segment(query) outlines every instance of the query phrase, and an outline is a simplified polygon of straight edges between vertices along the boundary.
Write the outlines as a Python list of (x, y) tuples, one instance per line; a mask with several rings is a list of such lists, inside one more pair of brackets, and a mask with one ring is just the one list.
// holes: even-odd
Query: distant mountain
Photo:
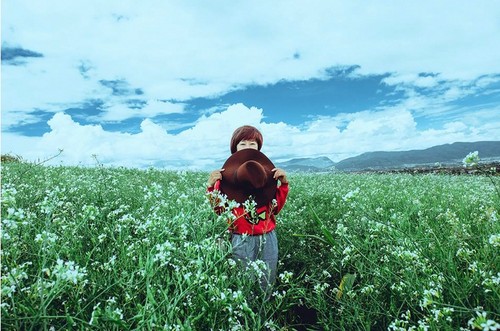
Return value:
[(368, 170), (369, 169), (377, 170), (432, 165), (439, 163), (443, 165), (456, 165), (461, 164), (464, 157), (471, 152), (478, 151), (479, 157), (483, 160), (500, 160), (500, 141), (484, 141), (482, 142), (458, 142), (450, 144), (440, 145), (422, 150), (399, 151), (391, 152), (368, 152), (355, 157), (345, 159), (339, 162), (335, 165), (336, 169), (346, 171)]
[(316, 158), (303, 158), (293, 159), (285, 162), (277, 163), (276, 162), (276, 166), (281, 168), (287, 171), (296, 172), (311, 172), (326, 171), (333, 170), (335, 164), (332, 160), (327, 157), (318, 157)]
[(296, 172), (314, 172), (338, 170), (343, 171), (382, 170), (408, 168), (420, 166), (433, 166), (438, 163), (444, 166), (452, 166), (461, 165), (464, 157), (471, 152), (478, 151), (481, 161), (500, 161), (500, 141), (483, 141), (481, 142), (459, 142), (448, 144), (440, 145), (421, 150), (399, 151), (388, 152), (384, 151), (368, 152), (355, 157), (348, 158), (336, 163), (326, 157), (293, 159), (288, 161), (275, 164), (287, 171)]

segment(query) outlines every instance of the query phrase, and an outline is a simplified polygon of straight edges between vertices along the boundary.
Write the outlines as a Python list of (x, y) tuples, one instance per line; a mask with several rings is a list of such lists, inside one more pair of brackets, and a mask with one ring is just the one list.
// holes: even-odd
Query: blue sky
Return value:
[(52, 163), (72, 165), (95, 165), (95, 156), (103, 165), (207, 170), (218, 168), (229, 154), (228, 144), (233, 130), (246, 123), (258, 127), (264, 134), (264, 152), (277, 161), (301, 157), (327, 156), (336, 161), (366, 152), (419, 149), (459, 141), (500, 140), (500, 20), (500, 6), (497, 1), (408, 1), (403, 4), (391, 1), (270, 1), (211, 2), (159, 1), (43, 1), (2, 1), (2, 96), (2, 152), (19, 155), (28, 160), (43, 160), (63, 151)]

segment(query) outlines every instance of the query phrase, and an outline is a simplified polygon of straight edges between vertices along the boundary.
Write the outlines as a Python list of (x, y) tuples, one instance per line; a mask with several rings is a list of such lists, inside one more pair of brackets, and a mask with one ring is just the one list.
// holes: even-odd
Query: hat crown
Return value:
[(268, 180), (268, 176), (265, 168), (258, 162), (253, 160), (249, 160), (240, 165), (235, 173), (237, 182), (242, 184), (246, 186), (251, 189), (258, 189), (264, 187)]
[(243, 203), (248, 200), (250, 196), (254, 199), (258, 206), (262, 206), (268, 204), (271, 200), (275, 198), (277, 187), (277, 182), (271, 172), (275, 167), (272, 162), (260, 151), (253, 149), (244, 149), (234, 153), (227, 159), (222, 167), (224, 170), (220, 184), (220, 191), (224, 194), (231, 200), (235, 200), (239, 203)]

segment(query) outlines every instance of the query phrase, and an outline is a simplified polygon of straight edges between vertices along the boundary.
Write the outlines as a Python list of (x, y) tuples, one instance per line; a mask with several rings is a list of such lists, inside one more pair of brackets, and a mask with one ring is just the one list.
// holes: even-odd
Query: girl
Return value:
[[(207, 185), (207, 191), (212, 194), (217, 191), (238, 202), (238, 206), (231, 210), (235, 220), (229, 220), (229, 229), (231, 236), (233, 258), (246, 267), (251, 263), (261, 259), (265, 264), (265, 272), (259, 280), (261, 289), (269, 294), (271, 286), (275, 282), (278, 257), (278, 243), (275, 231), (276, 221), (276, 216), (285, 204), (289, 188), (286, 173), (282, 169), (276, 168), (266, 156), (260, 152), (263, 141), (262, 133), (254, 127), (250, 126), (242, 126), (234, 131), (230, 144), (231, 156), (226, 162), (222, 169), (211, 172)], [(219, 214), (224, 211), (218, 204), (218, 199), (210, 199), (215, 210)]]

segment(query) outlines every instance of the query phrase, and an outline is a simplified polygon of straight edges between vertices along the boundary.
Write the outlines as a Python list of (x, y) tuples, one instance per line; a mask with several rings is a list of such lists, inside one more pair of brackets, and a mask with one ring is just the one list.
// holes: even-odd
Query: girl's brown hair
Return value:
[(237, 150), (237, 144), (243, 140), (255, 140), (258, 145), (258, 150), (260, 150), (262, 146), (263, 142), (263, 137), (260, 131), (252, 126), (246, 125), (240, 127), (235, 130), (233, 134), (231, 139), (230, 146), (231, 154), (234, 154)]

